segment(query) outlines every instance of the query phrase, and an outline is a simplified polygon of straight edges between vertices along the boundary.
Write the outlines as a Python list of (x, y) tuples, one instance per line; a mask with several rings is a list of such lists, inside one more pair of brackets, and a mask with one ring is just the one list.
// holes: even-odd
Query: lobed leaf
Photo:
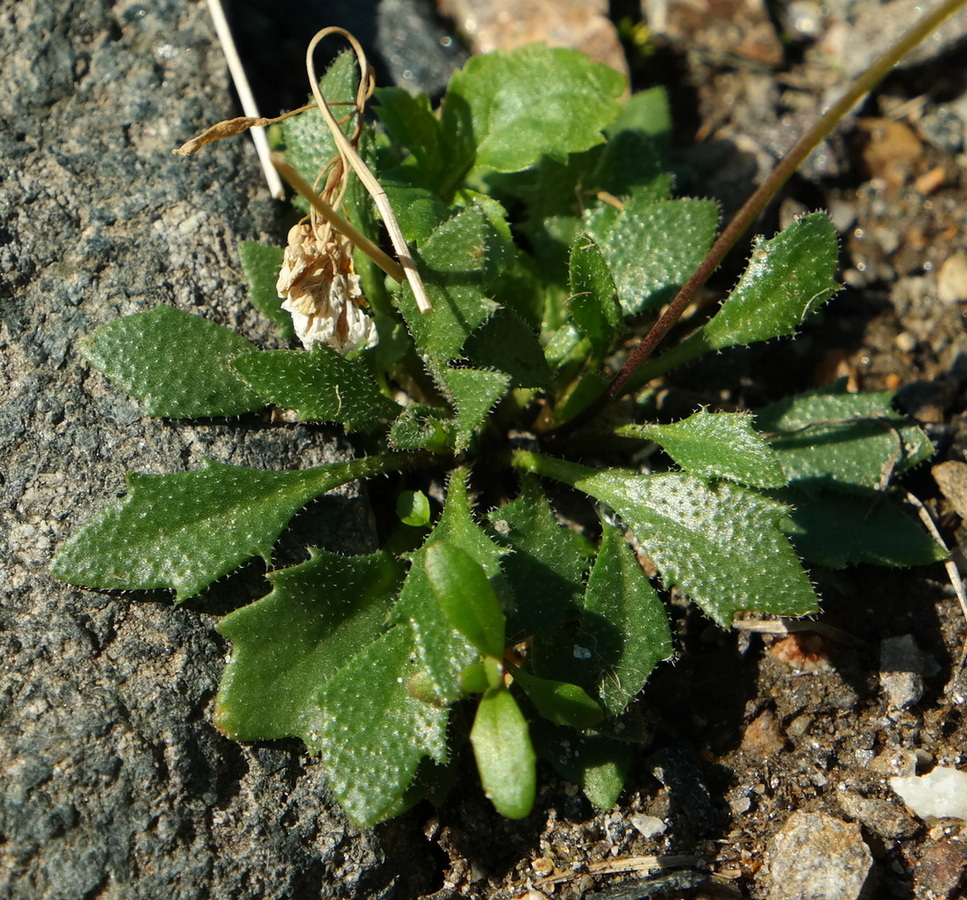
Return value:
[(470, 737), (482, 785), (487, 796), (500, 814), (512, 819), (527, 817), (532, 808), (536, 791), (536, 759), (530, 739), (528, 725), (515, 700), (505, 687), (489, 689), (480, 700)]
[(188, 599), (256, 555), (269, 563), (273, 545), (294, 514), (311, 500), (343, 484), (406, 465), (406, 456), (379, 455), (300, 471), (269, 471), (226, 465), (206, 458), (200, 470), (168, 475), (129, 474), (127, 495), (93, 517), (60, 548), (52, 564), (52, 574), (70, 583), (89, 588), (136, 590), (173, 588), (179, 601)]
[(462, 451), (469, 446), (475, 434), (485, 422), (492, 409), (506, 393), (511, 383), (511, 376), (502, 372), (474, 369), (445, 367), (437, 373), (443, 384), (444, 388), (456, 411), (455, 426), (455, 450)]
[(192, 418), (237, 415), (263, 408), (267, 401), (235, 375), (231, 362), (239, 353), (255, 351), (254, 345), (240, 335), (211, 321), (169, 306), (160, 306), (153, 310), (124, 317), (101, 327), (82, 344), (81, 349), (85, 358), (108, 377), (113, 383), (139, 400), (146, 414), (174, 418)]
[(401, 411), (399, 406), (381, 393), (366, 364), (358, 357), (351, 359), (324, 345), (316, 345), (311, 352), (280, 350), (238, 354), (231, 362), (243, 380), (262, 396), (277, 406), (295, 410), (301, 421), (341, 422), (351, 430), (370, 432), (385, 428)]
[(787, 480), (778, 455), (753, 427), (753, 415), (746, 413), (712, 413), (702, 410), (676, 423), (661, 425), (632, 425), (620, 427), (616, 432), (620, 435), (655, 441), (685, 471), (702, 478), (724, 478), (750, 487), (774, 488), (783, 486)]
[(406, 790), (412, 782), (422, 759), (428, 757), (442, 765), (447, 759), (446, 738), (448, 711), (412, 698), (406, 687), (418, 670), (414, 662), (414, 640), (409, 628), (395, 627), (363, 649), (325, 683), (319, 698), (320, 716), (319, 748), (321, 759), (326, 766), (330, 789), (352, 820), (360, 826), (369, 826), (398, 813)]
[(835, 384), (797, 397), (784, 399), (761, 410), (756, 416), (757, 427), (766, 434), (791, 484), (806, 490), (827, 489), (884, 489), (894, 476), (929, 458), (933, 452), (933, 445), (919, 426), (893, 411), (891, 392), (849, 393), (844, 381)]
[(561, 480), (607, 504), (621, 516), (659, 569), (665, 586), (678, 585), (717, 623), (727, 628), (738, 611), (753, 610), (780, 615), (804, 615), (817, 610), (817, 599), (807, 577), (781, 529), (787, 507), (740, 486), (722, 482), (712, 485), (684, 473), (641, 475), (596, 470), (565, 461), (519, 451), (514, 456), (515, 464), (532, 472)]
[(264, 740), (293, 736), (301, 738), (313, 752), (319, 752), (322, 723), (318, 697), (323, 685), (351, 660), (359, 648), (367, 646), (383, 633), (385, 618), (403, 575), (398, 563), (386, 553), (348, 557), (313, 548), (309, 562), (268, 574), (274, 590), (267, 596), (222, 618), (217, 630), (233, 644), (231, 657), (224, 673), (216, 700), (215, 725), (226, 735), (240, 741)]

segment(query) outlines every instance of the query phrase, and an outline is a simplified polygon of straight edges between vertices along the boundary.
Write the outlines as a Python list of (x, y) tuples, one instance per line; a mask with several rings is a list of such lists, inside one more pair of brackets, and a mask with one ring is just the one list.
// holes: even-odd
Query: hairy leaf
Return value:
[(512, 695), (503, 687), (490, 689), (480, 700), (470, 738), (484, 791), (499, 813), (511, 819), (523, 818), (531, 812), (536, 791), (536, 759), (529, 735), (528, 725)]
[(597, 243), (611, 271), (623, 312), (632, 315), (670, 300), (672, 295), (687, 279), (698, 266), (714, 239), (718, 220), (718, 209), (714, 202), (702, 200), (654, 200), (650, 192), (632, 194), (619, 214), (590, 212), (585, 218), (585, 229)]
[(571, 529), (561, 527), (537, 479), (525, 476), (521, 480), (521, 490), (518, 497), (490, 514), (489, 522), (498, 540), (515, 551), (506, 556), (502, 564), (507, 579), (517, 599), (517, 605), (508, 618), (508, 634), (513, 641), (535, 634), (552, 634), (565, 618), (574, 615), (580, 608), (583, 591), (583, 576), (593, 552), (590, 542)]
[(685, 472), (704, 478), (723, 478), (752, 487), (773, 488), (783, 486), (787, 480), (777, 454), (753, 427), (753, 415), (741, 413), (712, 413), (702, 410), (679, 422), (663, 425), (630, 425), (619, 428), (617, 433), (626, 436), (656, 441)]
[(622, 790), (631, 760), (632, 749), (630, 745), (596, 733), (577, 734), (571, 729), (556, 725), (544, 720), (536, 720), (532, 727), (532, 736), (535, 749), (540, 758), (548, 762), (565, 778), (579, 787), (597, 808), (607, 810), (614, 806)]
[(511, 382), (510, 375), (500, 372), (447, 367), (439, 370), (439, 377), (456, 409), (455, 426), (456, 430), (455, 449), (460, 452), (469, 446), (474, 435), (484, 423), (493, 407), (506, 393)]
[(841, 382), (804, 395), (779, 401), (761, 410), (756, 417), (757, 428), (766, 434), (791, 484), (804, 489), (886, 488), (892, 477), (927, 459), (934, 452), (930, 440), (916, 424), (893, 411), (891, 392), (849, 393)]
[(268, 575), (274, 590), (267, 596), (222, 618), (217, 630), (233, 644), (232, 655), (224, 673), (216, 702), (215, 723), (225, 734), (237, 740), (248, 741), (298, 736), (316, 753), (320, 748), (321, 712), (317, 699), (324, 684), (362, 648), (378, 638), (384, 628), (385, 618), (403, 575), (394, 559), (386, 553), (347, 557), (321, 550), (312, 550), (309, 562)]
[(510, 375), (510, 386), (514, 388), (550, 388), (550, 372), (537, 334), (518, 315), (508, 308), (500, 308), (470, 336), (464, 347), (464, 354), (481, 368), (491, 368)]
[(620, 108), (615, 100), (625, 88), (625, 78), (611, 68), (591, 61), (585, 54), (572, 50), (552, 49), (542, 44), (531, 44), (512, 51), (474, 57), (452, 77), (441, 107), (441, 142), (448, 156), (448, 179), (442, 190), (453, 189), (469, 172), (490, 169), (502, 172), (520, 171), (534, 165), (544, 155), (563, 161), (567, 154), (582, 151), (603, 141), (602, 130), (617, 116)]
[(594, 679), (601, 702), (611, 717), (619, 715), (642, 688), (656, 665), (671, 656), (672, 648), (667, 612), (651, 585), (636, 556), (619, 529), (604, 522), (601, 547), (588, 581), (584, 613), (575, 646), (582, 648), (594, 670)]
[(325, 683), (320, 698), (320, 756), (326, 767), (331, 789), (349, 816), (360, 826), (371, 825), (398, 812), (402, 796), (413, 780), (421, 760), (428, 757), (441, 764), (447, 760), (446, 735), (448, 711), (419, 701), (410, 696), (406, 685), (417, 670), (414, 660), (413, 636), (408, 628), (396, 627), (363, 649)]
[(678, 585), (718, 624), (729, 628), (735, 612), (753, 610), (782, 615), (804, 615), (816, 611), (818, 601), (803, 569), (782, 531), (781, 524), (787, 511), (785, 506), (739, 486), (724, 482), (713, 485), (683, 473), (641, 475), (602, 471), (519, 450), (514, 457), (515, 464), (532, 472), (561, 480), (607, 504), (623, 518), (659, 569), (665, 585)]
[(269, 246), (249, 241), (244, 241), (239, 244), (239, 254), (244, 274), (249, 287), (249, 294), (253, 305), (269, 318), (278, 329), (284, 339), (293, 339), (295, 332), (290, 314), (281, 307), (281, 299), (276, 288), (277, 281), (283, 261), (284, 252), (281, 247)]
[(897, 567), (924, 565), (943, 560), (947, 554), (912, 517), (903, 512), (892, 499), (875, 490), (852, 491), (848, 494), (838, 491), (805, 492), (789, 490), (781, 493), (781, 497), (792, 505), (787, 531), (798, 551), (809, 560), (829, 568), (837, 569), (860, 563)]
[(295, 410), (301, 421), (343, 422), (351, 430), (370, 432), (386, 427), (400, 412), (400, 407), (381, 393), (366, 364), (360, 358), (350, 359), (325, 345), (317, 345), (311, 352), (279, 350), (240, 354), (233, 359), (233, 366), (243, 380), (262, 396), (277, 406)]
[(600, 250), (591, 237), (581, 234), (576, 239), (571, 249), (570, 262), (570, 291), (569, 308), (573, 322), (579, 332), (589, 341), (594, 359), (601, 359), (608, 353), (623, 323), (622, 311), (617, 299), (616, 287), (606, 261)]
[(262, 408), (267, 401), (235, 375), (231, 362), (236, 355), (257, 349), (249, 341), (232, 331), (203, 318), (169, 306), (160, 306), (153, 310), (124, 317), (101, 327), (81, 346), (84, 357), (119, 387), (138, 399), (147, 415), (177, 418), (188, 418), (237, 415)]
[(58, 578), (83, 587), (132, 590), (166, 588), (174, 589), (179, 602), (191, 597), (254, 556), (262, 557), (269, 564), (274, 543), (295, 513), (311, 500), (343, 484), (406, 465), (406, 457), (376, 456), (299, 471), (264, 471), (205, 460), (200, 470), (168, 475), (129, 474), (127, 495), (100, 512), (62, 546), (55, 558), (51, 569)]

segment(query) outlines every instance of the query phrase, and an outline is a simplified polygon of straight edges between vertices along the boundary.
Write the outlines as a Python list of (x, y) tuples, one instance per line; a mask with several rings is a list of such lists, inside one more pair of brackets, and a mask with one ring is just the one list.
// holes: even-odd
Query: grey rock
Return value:
[[(171, 149), (216, 120), (234, 114), (223, 61), (202, 3), (170, 0), (141, 4), (127, 0), (20, 0), (0, 16), (0, 74), (11, 89), (0, 95), (0, 429), (2, 591), (0, 595), (0, 773), (0, 896), (12, 898), (337, 898), (419, 894), (420, 851), (400, 829), (358, 833), (326, 797), (323, 772), (293, 743), (242, 747), (223, 738), (210, 723), (211, 703), (228, 649), (213, 631), (212, 599), (175, 610), (167, 596), (131, 597), (81, 591), (53, 581), (46, 572), (53, 552), (89, 515), (123, 491), (125, 470), (164, 472), (197, 467), (203, 455), (252, 466), (305, 466), (345, 457), (340, 440), (319, 430), (272, 428), (254, 416), (231, 425), (145, 421), (135, 405), (84, 362), (77, 349), (85, 334), (118, 316), (167, 303), (214, 319), (263, 344), (274, 341), (268, 325), (247, 303), (235, 247), (239, 239), (278, 239), (283, 225), (260, 180), (251, 145), (244, 139), (212, 147), (191, 161), (171, 156)], [(368, 513), (352, 491), (320, 500), (314, 526), (317, 542), (352, 550), (371, 546)], [(231, 607), (265, 589), (256, 573), (219, 586), (215, 600)]]
[(923, 694), (924, 687), (922, 655), (912, 634), (884, 639), (881, 643), (880, 658), (880, 683), (890, 708), (894, 710), (902, 709), (917, 702)]
[(825, 813), (798, 811), (792, 813), (769, 845), (769, 881), (768, 900), (858, 900), (863, 896), (872, 864), (872, 856), (862, 837), (859, 825), (845, 823)]

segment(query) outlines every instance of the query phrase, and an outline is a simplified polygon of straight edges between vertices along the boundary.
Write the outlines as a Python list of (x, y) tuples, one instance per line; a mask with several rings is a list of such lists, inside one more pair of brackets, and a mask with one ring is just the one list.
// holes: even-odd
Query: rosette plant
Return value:
[[(52, 567), (57, 577), (92, 589), (173, 590), (179, 602), (196, 596), (255, 556), (268, 566), (266, 596), (227, 614), (217, 627), (233, 648), (216, 703), (217, 727), (240, 742), (296, 736), (325, 763), (332, 792), (356, 823), (377, 823), (422, 797), (440, 798), (468, 743), (484, 790), (502, 815), (522, 818), (533, 808), (538, 760), (546, 760), (604, 809), (615, 803), (642, 726), (635, 700), (655, 666), (674, 652), (662, 595), (674, 587), (724, 629), (740, 611), (798, 617), (816, 612), (819, 602), (802, 560), (834, 567), (860, 562), (907, 566), (937, 560), (939, 551), (890, 494), (893, 480), (933, 452), (922, 430), (893, 411), (889, 393), (851, 394), (839, 383), (753, 411), (699, 410), (678, 422), (659, 421), (648, 384), (703, 355), (792, 334), (836, 293), (837, 238), (824, 213), (807, 214), (770, 239), (755, 238), (745, 271), (717, 309), (696, 314), (685, 339), (649, 355), (751, 216), (716, 238), (720, 213), (714, 201), (675, 197), (667, 159), (669, 109), (660, 89), (627, 96), (624, 77), (576, 52), (535, 45), (471, 59), (452, 79), (440, 105), (391, 87), (373, 93), (374, 124), (361, 115), (373, 83), (361, 52), (340, 55), (317, 86), (314, 104), (278, 120), (274, 137), (305, 217), (290, 229), (287, 248), (245, 244), (239, 249), (254, 303), (294, 340), (291, 350), (260, 350), (241, 335), (173, 307), (158, 307), (108, 324), (87, 339), (85, 357), (155, 417), (232, 417), (274, 405), (301, 422), (345, 428), (356, 451), (348, 461), (303, 470), (265, 471), (208, 461), (201, 469), (166, 475), (131, 474), (126, 495), (103, 509), (61, 548)], [(294, 515), (315, 498), (360, 478), (371, 479), (371, 502), (395, 511), (396, 525), (381, 551), (352, 557), (313, 546), (298, 565), (273, 569), (273, 547)], [(237, 119), (201, 136), (189, 149), (261, 122)], [(383, 222), (393, 251), (378, 247)]]

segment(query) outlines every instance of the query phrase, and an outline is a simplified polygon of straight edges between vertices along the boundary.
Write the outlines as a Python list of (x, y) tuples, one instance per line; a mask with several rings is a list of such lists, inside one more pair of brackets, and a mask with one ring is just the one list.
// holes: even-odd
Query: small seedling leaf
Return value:
[(511, 819), (519, 819), (528, 815), (532, 809), (536, 790), (536, 759), (530, 739), (528, 725), (516, 702), (506, 688), (491, 688), (480, 700), (470, 738), (484, 791), (499, 813)]
[(413, 630), (419, 655), (419, 668), (426, 671), (433, 680), (435, 693), (444, 702), (453, 702), (461, 696), (461, 674), (468, 666), (479, 660), (480, 651), (452, 626), (445, 615), (432, 588), (425, 568), (428, 549), (437, 541), (445, 541), (462, 549), (480, 566), (492, 585), (498, 588), (498, 596), (502, 593), (500, 562), (502, 552), (478, 526), (471, 513), (467, 488), (468, 470), (461, 468), (452, 473), (442, 516), (422, 548), (414, 553), (411, 566), (392, 617), (395, 622), (409, 622)]
[(665, 425), (628, 425), (617, 430), (620, 435), (655, 441), (685, 471), (702, 478), (724, 478), (750, 487), (775, 488), (783, 486), (787, 479), (778, 455), (753, 427), (753, 415), (744, 413), (712, 413), (702, 410), (679, 422)]
[(499, 602), (482, 567), (467, 553), (458, 546), (445, 540), (440, 540), (428, 546), (424, 555), (423, 564), (430, 588), (450, 625), (461, 634), (484, 656), (502, 658), (504, 650), (504, 615)]
[(300, 737), (312, 751), (318, 752), (322, 717), (317, 698), (323, 686), (361, 648), (376, 640), (383, 631), (386, 615), (403, 576), (400, 566), (386, 553), (349, 557), (314, 549), (308, 562), (269, 574), (273, 589), (269, 595), (222, 618), (217, 630), (233, 644), (232, 655), (224, 674), (216, 701), (215, 724), (227, 735), (241, 742), (294, 736)]
[(513, 679), (518, 683), (541, 716), (558, 725), (563, 725), (578, 729), (585, 729), (600, 723), (605, 716), (601, 706), (580, 687), (572, 683), (542, 678), (522, 670), (516, 670)]
[(319, 740), (320, 756), (326, 768), (331, 790), (352, 820), (361, 826), (371, 825), (399, 812), (401, 798), (413, 780), (422, 759), (429, 757), (441, 765), (447, 760), (446, 737), (448, 711), (412, 698), (407, 688), (408, 682), (419, 670), (413, 660), (414, 650), (412, 633), (407, 627), (396, 627), (366, 647), (325, 683), (319, 699), (321, 724)]
[(316, 345), (311, 352), (280, 350), (239, 354), (233, 360), (233, 366), (241, 378), (263, 397), (280, 407), (295, 410), (301, 421), (341, 422), (351, 430), (370, 432), (386, 428), (401, 411), (399, 406), (381, 393), (366, 364), (359, 358), (350, 359), (328, 346)]
[(127, 495), (98, 513), (58, 551), (51, 569), (56, 576), (75, 585), (93, 588), (133, 590), (173, 588), (179, 601), (188, 599), (256, 555), (270, 563), (273, 544), (294, 514), (311, 500), (347, 482), (397, 468), (398, 457), (374, 456), (301, 471), (264, 471), (205, 460), (200, 470), (169, 475), (129, 474)]
[(255, 346), (240, 335), (211, 321), (169, 306), (161, 306), (148, 312), (134, 314), (111, 322), (97, 330), (82, 346), (84, 357), (118, 386), (139, 400), (146, 414), (174, 418), (192, 418), (236, 415), (260, 409), (267, 404), (265, 399), (243, 382), (232, 369), (231, 362), (237, 354), (256, 350)]

